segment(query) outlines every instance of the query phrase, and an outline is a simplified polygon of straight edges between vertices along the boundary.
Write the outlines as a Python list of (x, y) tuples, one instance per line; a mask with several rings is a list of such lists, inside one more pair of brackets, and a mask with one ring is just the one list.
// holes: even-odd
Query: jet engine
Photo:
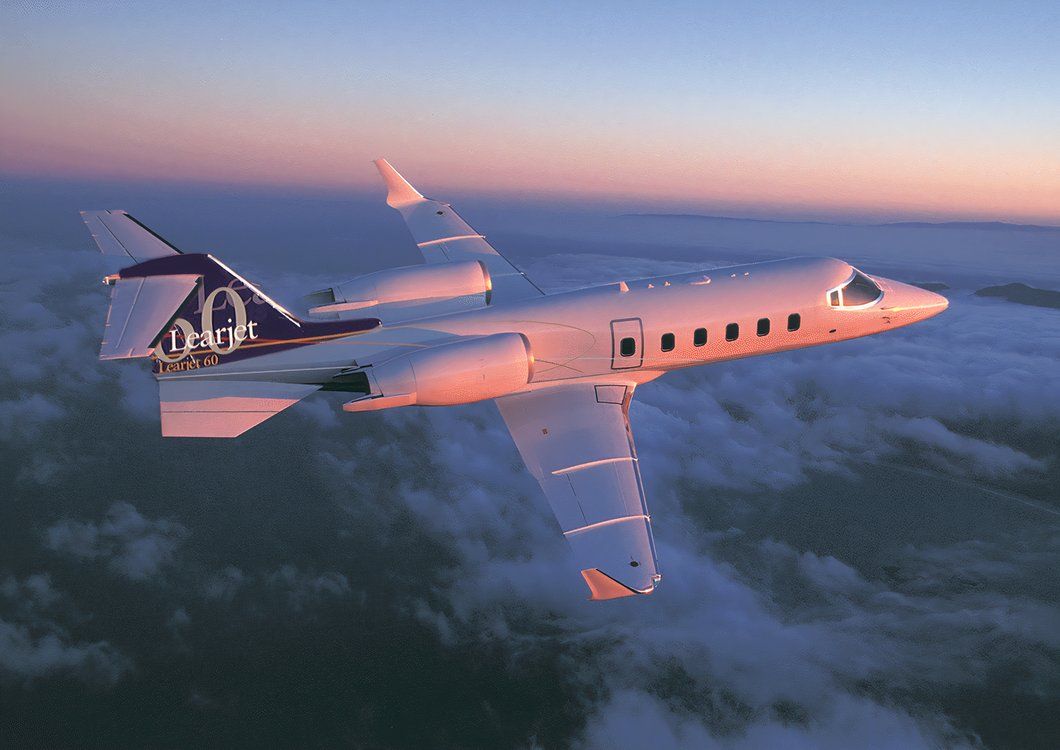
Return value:
[(370, 368), (369, 377), (374, 382), (372, 395), (344, 404), (345, 411), (370, 411), (389, 407), (415, 404), (433, 406), (464, 404), (498, 397), (518, 391), (528, 384), (533, 375), (534, 359), (527, 339), (519, 333), (498, 333), (478, 338), (462, 340), (415, 351)]
[(488, 304), (491, 287), (489, 272), (483, 262), (472, 260), (428, 265), (403, 267), (374, 272), (308, 295), (311, 314), (340, 313), (388, 303), (430, 300), (482, 295), (484, 304)]

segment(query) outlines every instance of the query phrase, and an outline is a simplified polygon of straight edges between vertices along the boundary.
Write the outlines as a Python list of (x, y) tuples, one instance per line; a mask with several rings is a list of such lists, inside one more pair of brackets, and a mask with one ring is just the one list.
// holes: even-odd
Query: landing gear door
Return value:
[(641, 366), (643, 359), (643, 332), (641, 320), (636, 318), (614, 320), (611, 322), (612, 344), (612, 369), (616, 370), (636, 368)]

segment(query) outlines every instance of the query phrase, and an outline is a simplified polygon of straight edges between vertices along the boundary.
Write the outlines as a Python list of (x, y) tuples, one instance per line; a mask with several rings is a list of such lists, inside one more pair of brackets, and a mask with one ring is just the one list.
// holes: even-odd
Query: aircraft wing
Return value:
[(594, 599), (608, 599), (651, 592), (660, 578), (648, 513), (628, 416), (633, 388), (624, 385), (577, 383), (499, 398), (496, 402), (527, 467), (544, 491)]
[(414, 188), (384, 159), (374, 161), (388, 188), (387, 204), (400, 212), (427, 263), (442, 263), (454, 261), (480, 260), (487, 266), (492, 282), (492, 299), (494, 303), (503, 303), (541, 296), (543, 292), (518, 269), (494, 249), (483, 236), (466, 223), (448, 204), (424, 197)]

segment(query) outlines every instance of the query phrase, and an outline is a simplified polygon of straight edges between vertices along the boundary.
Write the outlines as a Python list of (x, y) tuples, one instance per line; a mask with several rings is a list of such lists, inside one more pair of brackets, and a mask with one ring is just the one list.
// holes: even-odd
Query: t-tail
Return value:
[(212, 254), (185, 254), (124, 211), (86, 211), (81, 214), (103, 254), (117, 257), (131, 264), (104, 279), (113, 288), (100, 354), (101, 359), (151, 358), (159, 381), (163, 434), (169, 436), (210, 437), (234, 437), (320, 388), (320, 384), (268, 382), (259, 371), (251, 381), (237, 373), (212, 370), (222, 365), (371, 330), (381, 325), (377, 318), (319, 322), (301, 320)]

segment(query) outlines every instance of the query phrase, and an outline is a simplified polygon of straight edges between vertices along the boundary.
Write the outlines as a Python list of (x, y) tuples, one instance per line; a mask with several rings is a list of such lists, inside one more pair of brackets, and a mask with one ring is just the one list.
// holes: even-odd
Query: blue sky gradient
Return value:
[(296, 10), (282, 3), (53, 5), (45, 9), (5, 5), (0, 26), (0, 91), (8, 105), (0, 130), (0, 170), (16, 174), (325, 186), (366, 186), (373, 177), (368, 160), (384, 154), (429, 187), (662, 202), (689, 207), (766, 206), (789, 212), (1060, 221), (1060, 44), (1060, 14), (1055, 3), (896, 3), (886, 6), (831, 3), (777, 3), (730, 6), (675, 2), (658, 11), (633, 3), (486, 5), (457, 2), (442, 5), (301, 3)]

